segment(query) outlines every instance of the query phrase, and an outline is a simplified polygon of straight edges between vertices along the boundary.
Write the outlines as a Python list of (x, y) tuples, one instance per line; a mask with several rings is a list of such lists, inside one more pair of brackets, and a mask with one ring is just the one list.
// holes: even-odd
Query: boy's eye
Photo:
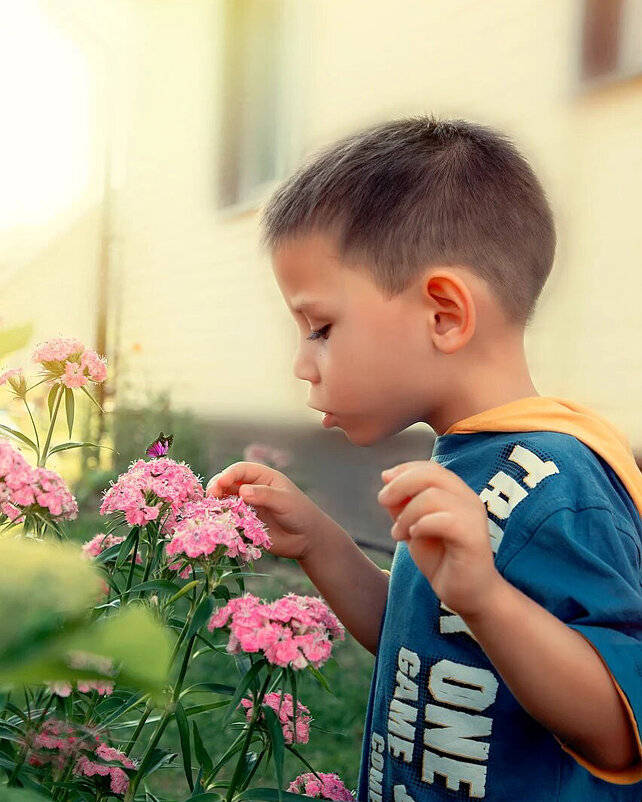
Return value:
[(312, 331), (311, 335), (306, 339), (310, 340), (315, 340), (321, 338), (326, 339), (330, 328), (330, 324), (327, 324), (320, 329), (315, 331)]

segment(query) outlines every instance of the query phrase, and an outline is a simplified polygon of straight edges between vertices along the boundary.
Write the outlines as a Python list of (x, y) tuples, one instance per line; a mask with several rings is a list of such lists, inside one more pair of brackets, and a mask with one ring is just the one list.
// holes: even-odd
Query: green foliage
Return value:
[(30, 323), (15, 327), (0, 330), (0, 359), (26, 346), (30, 341), (33, 329), (33, 325)]

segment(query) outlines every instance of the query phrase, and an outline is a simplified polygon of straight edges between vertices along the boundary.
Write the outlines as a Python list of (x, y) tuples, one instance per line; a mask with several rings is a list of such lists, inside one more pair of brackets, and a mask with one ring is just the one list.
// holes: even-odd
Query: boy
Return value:
[(277, 470), (248, 462), (234, 464), (209, 481), (210, 494), (238, 493), (255, 507), (270, 529), (274, 554), (296, 559), (348, 629), (376, 657), (364, 737), (358, 799), (363, 801), (408, 802), (472, 798), (499, 801), (641, 800), (642, 602), (640, 579), (642, 482), (625, 439), (604, 420), (571, 402), (539, 397), (530, 377), (523, 348), (524, 330), (553, 263), (555, 228), (543, 190), (527, 163), (501, 134), (468, 122), (414, 118), (380, 125), (338, 142), (302, 167), (270, 200), (263, 220), (278, 285), (301, 333), (294, 374), (310, 384), (309, 406), (324, 412), (323, 426), (341, 428), (352, 443), (366, 446), (424, 420), (438, 433), (431, 461), (401, 464), (384, 473), (379, 500), (395, 521), (391, 536), (398, 542), (390, 578), (363, 554), (344, 531)]

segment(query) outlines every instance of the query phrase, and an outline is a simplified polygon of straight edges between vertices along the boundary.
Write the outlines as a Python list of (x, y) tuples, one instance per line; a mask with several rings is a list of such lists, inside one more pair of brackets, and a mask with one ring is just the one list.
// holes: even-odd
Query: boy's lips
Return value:
[(332, 413), (327, 412), (323, 414), (322, 424), (324, 428), (330, 428), (334, 426), (336, 418)]

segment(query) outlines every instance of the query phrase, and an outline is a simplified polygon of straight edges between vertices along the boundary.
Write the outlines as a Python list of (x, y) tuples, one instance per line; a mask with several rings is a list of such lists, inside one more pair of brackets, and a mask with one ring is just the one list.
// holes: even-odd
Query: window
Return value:
[(218, 197), (221, 208), (250, 207), (260, 201), (273, 185), (288, 173), (301, 156), (300, 141), (303, 100), (301, 49), (305, 42), (306, 4), (296, 0), (225, 0), (223, 11), (222, 41), (221, 146), (218, 163)]
[(599, 83), (628, 78), (642, 73), (642, 3), (638, 0), (584, 0), (584, 8), (580, 70), (582, 82)]

